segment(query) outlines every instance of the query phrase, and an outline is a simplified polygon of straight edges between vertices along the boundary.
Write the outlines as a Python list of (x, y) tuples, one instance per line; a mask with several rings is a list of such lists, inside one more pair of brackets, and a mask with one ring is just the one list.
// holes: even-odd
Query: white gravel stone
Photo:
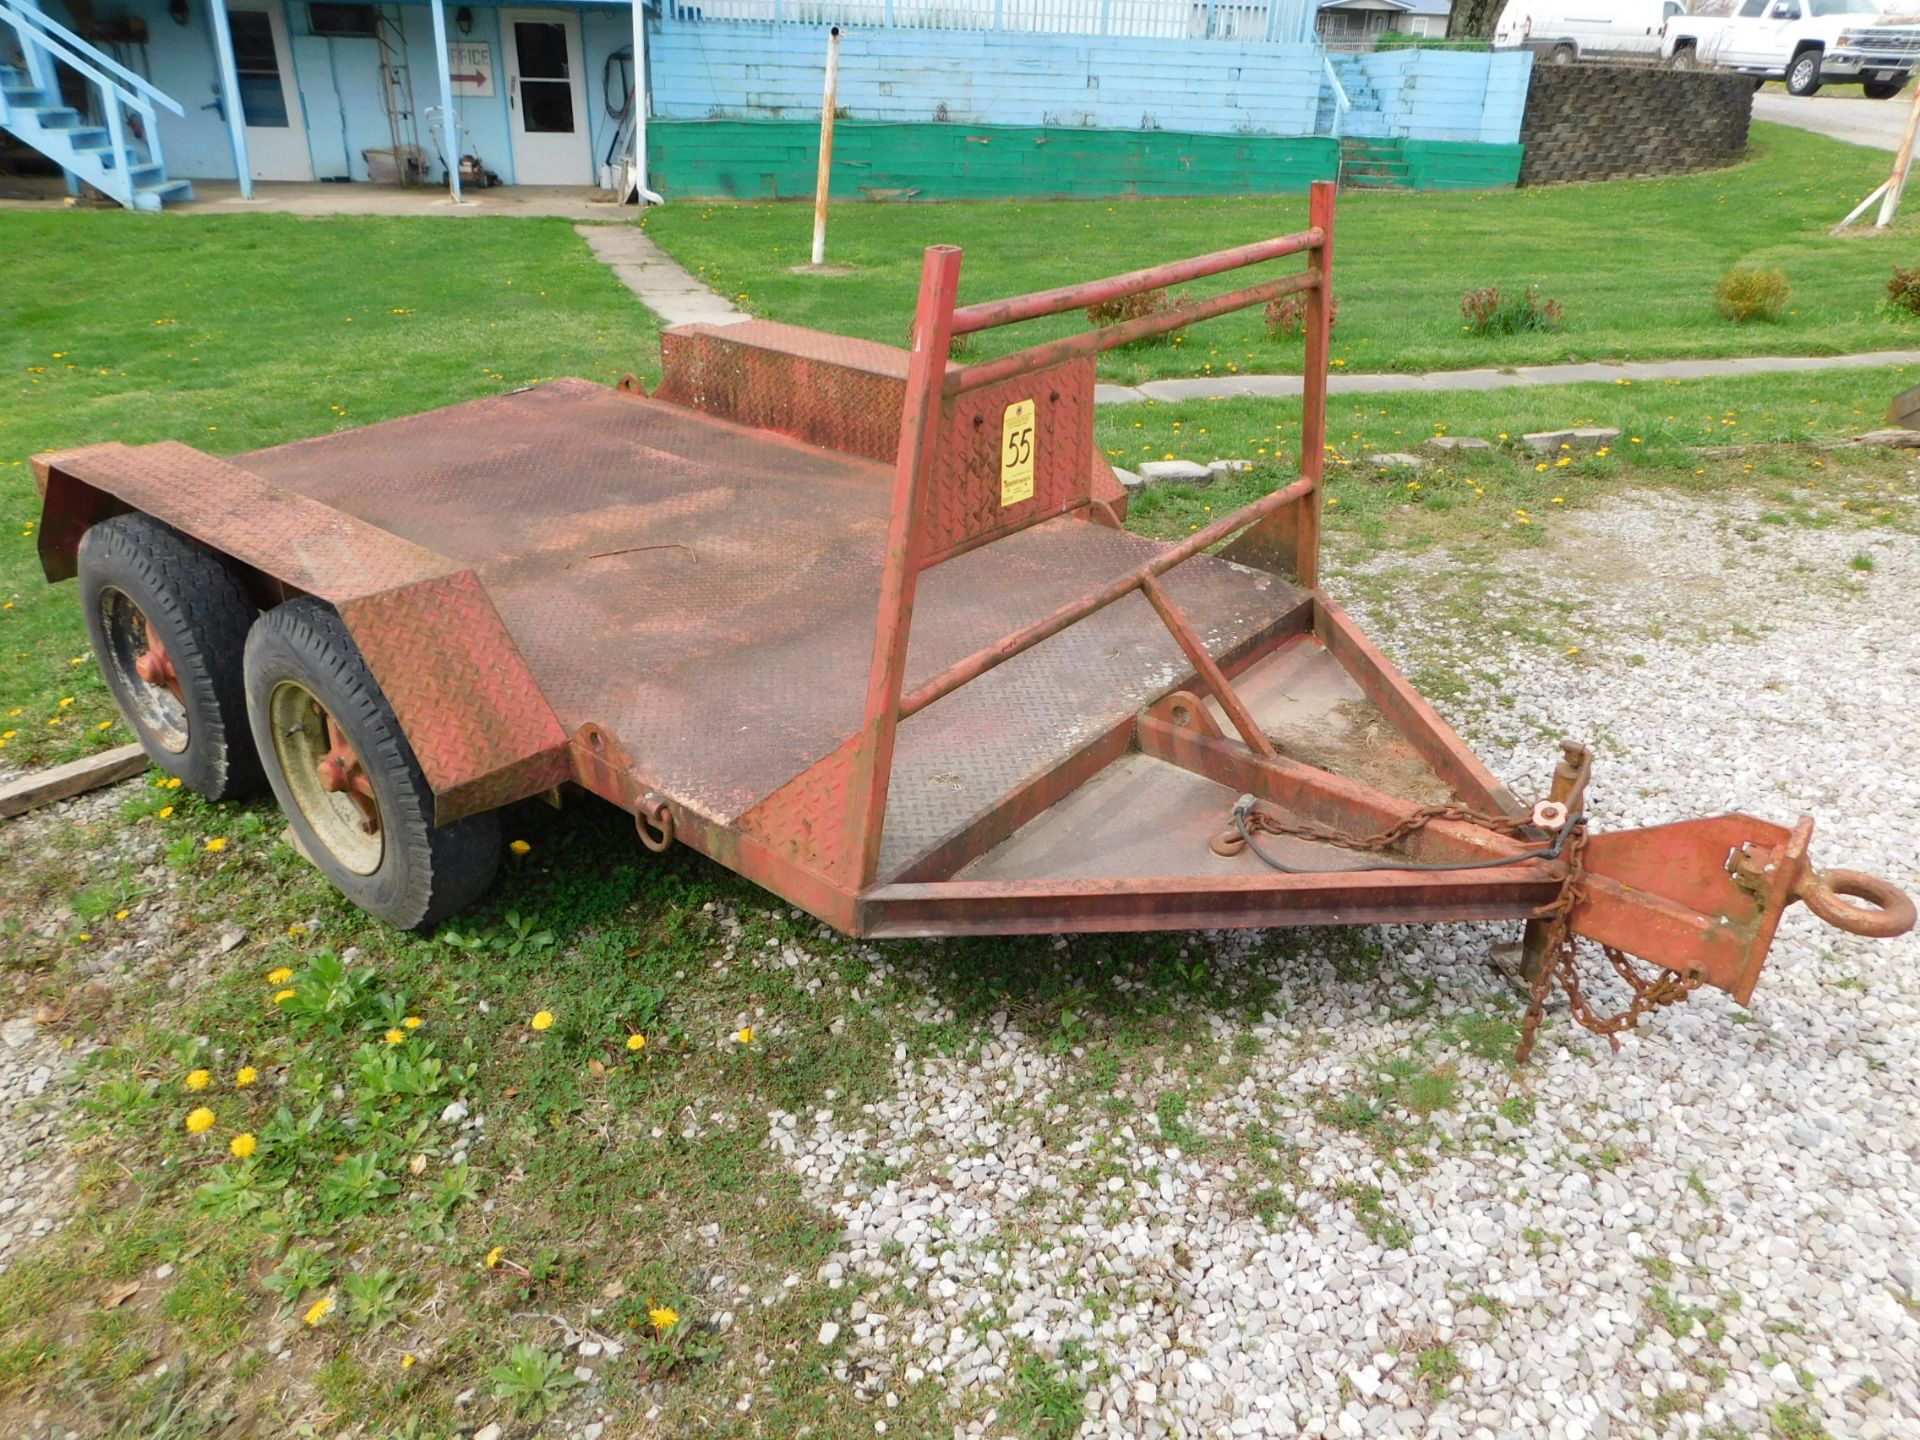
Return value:
[[(1168, 1046), (1119, 1082), (1132, 1107), (1111, 1117), (1087, 1100), (1084, 1060), (1002, 1013), (981, 1029), (977, 1054), (896, 1053), (893, 1094), (855, 1112), (771, 1117), (775, 1149), (844, 1233), (830, 1265), (865, 1298), (851, 1309), (851, 1346), (867, 1362), (941, 1383), (961, 1416), (1002, 1399), (1009, 1341), (1048, 1357), (1081, 1356), (1091, 1380), (1081, 1437), (1421, 1435), (1484, 1439), (1767, 1433), (1774, 1405), (1803, 1404), (1833, 1436), (1920, 1434), (1920, 1317), (1894, 1293), (1911, 1287), (1920, 1242), (1920, 945), (1854, 940), (1795, 908), (1786, 915), (1750, 1014), (1710, 990), (1625, 1037), (1618, 1055), (1554, 1010), (1530, 1068), (1476, 1058), (1445, 1035), (1458, 1018), (1514, 1010), (1487, 957), (1513, 926), (1381, 928), (1379, 974), (1345, 978), (1331, 937), (1239, 932), (1190, 940), (1211, 971), (1252, 970), (1272, 982), (1265, 1016), (1215, 1013), (1188, 1057)], [(1892, 532), (1757, 525), (1758, 506), (1638, 495), (1558, 519), (1560, 547), (1514, 574), (1508, 608), (1536, 611), (1544, 574), (1584, 633), (1579, 646), (1523, 642), (1493, 624), (1470, 636), (1417, 587), (1446, 560), (1423, 555), (1406, 588), (1356, 610), (1403, 668), (1445, 665), (1474, 688), (1445, 707), (1499, 776), (1529, 795), (1544, 789), (1560, 734), (1596, 744), (1595, 826), (1603, 831), (1742, 810), (1776, 819), (1816, 816), (1815, 859), (1919, 883), (1920, 539)], [(1450, 1069), (1460, 1103), (1432, 1114), (1433, 1141), (1389, 1164), (1363, 1135), (1327, 1123), (1323, 1108), (1401, 1056)], [(1196, 1088), (1171, 1135), (1154, 1119), (1160, 1098), (1219, 1059), (1237, 1080)], [(1256, 1121), (1295, 1148), (1280, 1179), (1251, 1168), (1242, 1133)], [(1434, 1399), (1417, 1357), (1444, 1343), (1461, 1369)], [(1374, 1190), (1398, 1228), (1372, 1232), (1354, 1197)], [(1269, 1228), (1250, 1200), (1269, 1185), (1285, 1203)], [(1687, 1405), (1656, 1425), (1654, 1401), (1677, 1390)], [(998, 1435), (990, 1423), (963, 1421), (954, 1435)], [(1618, 985), (1596, 983), (1597, 1004), (1618, 1006)], [(1868, 548), (1873, 571), (1848, 568)]]

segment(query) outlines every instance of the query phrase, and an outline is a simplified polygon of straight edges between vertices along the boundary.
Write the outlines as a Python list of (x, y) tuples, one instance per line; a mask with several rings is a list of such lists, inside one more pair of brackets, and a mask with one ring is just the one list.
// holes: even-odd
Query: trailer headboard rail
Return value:
[[(1309, 592), (1317, 582), (1335, 187), (1314, 184), (1306, 230), (1115, 276), (962, 307), (956, 305), (962, 251), (952, 246), (931, 246), (924, 252), (862, 730), (854, 748), (846, 834), (855, 881), (863, 889), (876, 880), (897, 731), (901, 721), (980, 675), (1137, 590), (1143, 592), (1205, 685), (1219, 700), (1247, 745), (1263, 756), (1274, 752), (1198, 635), (1159, 582), (1159, 576), (1208, 547), (1237, 535), (1248, 563), (1288, 571)], [(1036, 381), (1030, 396), (1012, 382), (1062, 366), (1087, 365), (1103, 351), (1295, 293), (1308, 297), (1299, 477), (1096, 590), (961, 660), (912, 692), (902, 695), (917, 578), (926, 567), (973, 544), (997, 539), (1051, 516), (1022, 507), (1035, 492), (1035, 454), (1046, 441), (1042, 417), (1052, 415), (1058, 387)], [(1308, 257), (1305, 269), (968, 365), (950, 363), (953, 338), (1062, 313), (1296, 255)], [(945, 547), (933, 541), (934, 515), (956, 497), (935, 493), (944, 421), (961, 396), (974, 406), (1002, 404), (996, 513), (1006, 518)], [(969, 490), (989, 479), (969, 475)], [(992, 397), (977, 396), (991, 387), (1005, 387)]]

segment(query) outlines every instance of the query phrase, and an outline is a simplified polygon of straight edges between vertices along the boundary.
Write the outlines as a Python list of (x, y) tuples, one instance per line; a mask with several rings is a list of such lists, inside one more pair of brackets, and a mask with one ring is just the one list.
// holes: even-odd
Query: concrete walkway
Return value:
[(625, 285), (668, 326), (692, 323), (731, 324), (753, 318), (716, 294), (671, 258), (637, 224), (583, 225), (575, 225), (576, 232)]
[(1845, 91), (1821, 96), (1795, 97), (1786, 93), (1762, 90), (1754, 95), (1752, 114), (1754, 119), (1795, 126), (1854, 144), (1897, 152), (1907, 121), (1911, 96), (1904, 93), (1887, 101), (1860, 98), (1860, 90), (1849, 86)]
[[(1330, 394), (1424, 391), (1475, 391), (1631, 380), (1704, 379), (1765, 373), (1818, 371), (1900, 365), (1920, 365), (1920, 350), (1898, 350), (1828, 357), (1753, 357), (1653, 362), (1589, 363), (1430, 372), (1423, 374), (1333, 372), (1328, 380)], [(1112, 404), (1242, 397), (1272, 398), (1298, 396), (1303, 388), (1300, 375), (1241, 375), (1154, 380), (1134, 387), (1106, 384), (1096, 386), (1096, 403)]]

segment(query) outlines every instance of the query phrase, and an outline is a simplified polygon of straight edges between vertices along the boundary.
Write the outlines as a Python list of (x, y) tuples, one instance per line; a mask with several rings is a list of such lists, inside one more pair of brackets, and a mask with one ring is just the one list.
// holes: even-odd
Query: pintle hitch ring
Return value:
[(675, 837), (674, 817), (664, 798), (656, 793), (648, 792), (642, 799), (642, 806), (635, 814), (636, 829), (642, 844), (655, 854), (670, 849)]
[[(1917, 920), (1914, 901), (1890, 881), (1852, 870), (1836, 869), (1807, 874), (1793, 892), (1821, 920), (1848, 933), (1869, 938), (1894, 938), (1912, 930)], [(1841, 897), (1848, 896), (1868, 902), (1864, 905), (1851, 903)]]

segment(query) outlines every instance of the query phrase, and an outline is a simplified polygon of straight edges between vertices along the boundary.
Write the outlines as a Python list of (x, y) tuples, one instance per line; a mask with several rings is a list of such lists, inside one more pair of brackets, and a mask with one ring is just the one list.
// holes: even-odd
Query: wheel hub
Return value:
[(163, 748), (177, 754), (186, 751), (189, 741), (189, 720), (183, 682), (163, 640), (150, 618), (132, 598), (119, 589), (107, 588), (100, 591), (99, 604), (106, 653), (100, 658), (116, 685), (129, 719)]
[(373, 781), (344, 728), (312, 693), (294, 680), (277, 684), (270, 698), (269, 709), (277, 758), (298, 812), (317, 838), (341, 865), (358, 874), (370, 874), (379, 868), (384, 852), (382, 814)]

